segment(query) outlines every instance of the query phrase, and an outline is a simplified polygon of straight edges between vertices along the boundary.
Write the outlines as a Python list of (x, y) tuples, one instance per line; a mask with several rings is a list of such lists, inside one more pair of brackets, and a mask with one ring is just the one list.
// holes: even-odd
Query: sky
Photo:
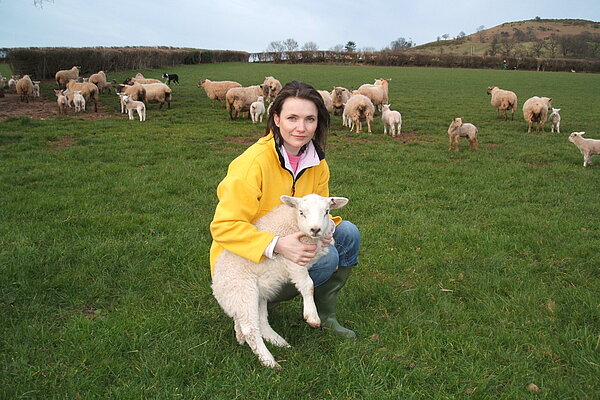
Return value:
[(339, 44), (344, 45), (349, 41), (355, 42), (357, 49), (381, 50), (398, 38), (409, 40), (418, 45), (434, 41), (446, 33), (452, 38), (462, 32), (472, 35), (482, 24), (486, 29), (508, 22), (527, 20), (537, 17), (545, 19), (584, 19), (600, 22), (600, 0), (493, 1), (481, 0), (414, 0), (410, 1), (354, 0), (161, 0), (132, 1), (114, 0), (45, 0), (42, 7), (34, 5), (34, 0), (0, 0), (0, 48), (25, 47), (80, 47), (163, 46), (245, 51), (251, 53), (265, 51), (272, 41), (282, 41), (292, 37), (301, 47), (307, 42), (315, 42), (320, 50), (328, 50)]

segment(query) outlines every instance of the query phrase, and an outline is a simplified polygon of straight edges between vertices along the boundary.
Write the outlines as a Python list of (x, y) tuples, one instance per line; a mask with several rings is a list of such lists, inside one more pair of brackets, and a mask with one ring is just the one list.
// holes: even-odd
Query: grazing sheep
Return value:
[(515, 93), (511, 91), (501, 89), (496, 86), (490, 86), (487, 90), (487, 94), (491, 94), (491, 105), (497, 109), (497, 118), (499, 115), (500, 110), (504, 110), (504, 119), (507, 120), (507, 111), (512, 110), (511, 120), (514, 120), (514, 113), (517, 108), (518, 99)]
[(98, 73), (94, 74), (93, 74), (89, 77), (88, 82), (90, 82), (96, 85), (101, 93), (103, 93), (105, 89), (108, 89), (108, 93), (110, 94), (110, 88), (109, 88), (106, 75), (104, 71), (99, 71)]
[(73, 102), (75, 110), (75, 112), (85, 111), (85, 106), (86, 104), (85, 99), (82, 94), (81, 91), (76, 90), (75, 92), (74, 90)]
[(97, 106), (99, 98), (99, 91), (98, 87), (94, 84), (89, 82), (84, 82), (80, 83), (73, 80), (70, 80), (67, 85), (68, 94), (67, 95), (69, 102), (73, 102), (74, 98), (74, 91), (80, 91), (85, 100), (86, 104), (93, 102), (94, 104), (94, 111), (97, 112)]
[(63, 92), (62, 90), (57, 90), (55, 89), (54, 91), (57, 98), (58, 114), (62, 114), (66, 115), (67, 114), (68, 102), (67, 98)]
[(55, 79), (58, 86), (62, 89), (66, 88), (66, 87), (70, 80), (78, 80), (81, 66), (74, 66), (69, 70), (59, 70), (55, 75)]
[(351, 133), (355, 126), (358, 134), (362, 129), (362, 122), (366, 120), (368, 127), (368, 132), (372, 133), (370, 124), (373, 119), (375, 108), (371, 100), (367, 96), (360, 94), (353, 94), (346, 104), (343, 114), (343, 120), (346, 125), (351, 127), (350, 128)]
[(453, 140), (456, 145), (454, 150), (459, 151), (459, 138), (464, 137), (468, 138), (469, 142), (469, 149), (473, 149), (478, 150), (478, 145), (477, 136), (478, 130), (476, 126), (470, 123), (463, 123), (462, 118), (458, 117), (454, 118), (449, 127), (448, 132), (450, 141), (448, 150), (452, 150)]
[(525, 121), (529, 123), (528, 133), (532, 133), (532, 128), (534, 123), (539, 124), (535, 127), (538, 132), (541, 124), (542, 132), (544, 132), (544, 126), (547, 119), (548, 109), (552, 109), (552, 98), (534, 96), (526, 101), (523, 106), (523, 113)]
[(173, 74), (163, 73), (162, 77), (165, 79), (165, 84), (169, 84), (172, 82), (179, 84), (179, 78), (177, 74)]
[[(133, 100), (145, 102), (146, 98), (146, 89), (140, 84), (136, 83), (132, 85), (118, 85), (118, 93), (116, 94), (121, 94), (129, 96)], [(121, 103), (121, 113), (126, 113), (126, 111), (124, 103)]]
[(380, 111), (382, 106), (382, 105), (388, 103), (388, 87), (390, 79), (379, 79), (375, 81), (375, 84), (364, 84), (359, 87), (358, 92), (361, 94), (366, 96), (370, 99), (374, 106), (377, 106)]
[(267, 93), (264, 94), (272, 101), (277, 96), (282, 88), (282, 85), (279, 80), (271, 76), (267, 77), (266, 76), (262, 86)]
[(338, 110), (343, 112), (344, 107), (351, 95), (351, 92), (347, 89), (343, 87), (334, 87), (331, 93), (333, 106), (334, 110), (334, 116)]
[(25, 102), (29, 103), (29, 96), (34, 100), (34, 85), (29, 75), (25, 75), (17, 81), (16, 86), (16, 93), (20, 95), (20, 102), (26, 101)]
[(549, 118), (551, 125), (551, 130), (552, 134), (556, 128), (557, 133), (560, 133), (560, 125), (561, 117), (559, 113), (560, 109), (561, 108), (552, 108), (552, 112)]
[(327, 91), (323, 90), (317, 90), (317, 91), (321, 96), (323, 100), (325, 106), (328, 112), (333, 112), (333, 101), (331, 93)]
[(226, 99), (226, 94), (228, 90), (234, 87), (243, 87), (240, 83), (233, 81), (211, 81), (208, 79), (203, 79), (198, 82), (197, 86), (203, 88), (211, 101), (211, 106), (214, 106), (214, 101), (222, 101)]
[(583, 166), (586, 167), (591, 164), (590, 160), (592, 155), (600, 155), (600, 140), (592, 139), (587, 139), (582, 137), (586, 132), (572, 132), (569, 137), (568, 140), (573, 143), (578, 147), (584, 158)]
[(300, 266), (278, 254), (272, 259), (266, 259), (260, 263), (255, 263), (225, 249), (216, 261), (212, 286), (214, 296), (227, 315), (233, 318), (236, 337), (239, 344), (247, 343), (252, 350), (258, 357), (262, 365), (273, 368), (281, 368), (264, 344), (263, 339), (278, 347), (291, 347), (288, 343), (269, 326), (267, 303), (276, 296), (283, 286), (291, 281), (302, 295), (304, 312), (304, 318), (311, 327), (320, 326), (320, 320), (313, 298), (313, 283), (307, 271), (320, 257), (328, 253), (327, 247), (320, 246), (320, 239), (332, 231), (333, 226), (328, 210), (343, 207), (349, 200), (342, 197), (324, 197), (314, 194), (310, 194), (301, 198), (280, 196), (284, 205), (278, 206), (254, 223), (258, 230), (272, 233), (281, 237), (300, 231), (307, 235), (301, 239), (308, 244), (317, 244), (317, 253), (307, 266)]
[(145, 84), (140, 85), (145, 89), (145, 103), (149, 104), (154, 103), (159, 103), (159, 111), (165, 102), (168, 104), (168, 108), (170, 109), (170, 105), (172, 98), (172, 92), (171, 88), (162, 82), (157, 83)]
[(392, 137), (396, 137), (396, 130), (398, 135), (401, 135), (401, 130), (402, 120), (400, 112), (392, 110), (390, 110), (390, 104), (384, 104), (382, 108), (382, 120), (384, 127), (384, 134), (387, 134), (387, 127), (391, 128), (390, 129), (390, 133)]
[(264, 98), (263, 96), (259, 96), (257, 100), (258, 101), (253, 102), (250, 107), (250, 113), (252, 120), (254, 124), (259, 122), (259, 118), (261, 123), (262, 123), (263, 114), (265, 113)]
[(144, 103), (140, 101), (132, 100), (129, 96), (125, 95), (120, 95), (123, 104), (124, 104), (128, 114), (129, 120), (133, 120), (134, 119), (133, 115), (133, 111), (136, 110), (138, 114), (140, 122), (145, 121), (146, 119), (146, 108)]
[(242, 87), (234, 87), (228, 90), (226, 94), (226, 106), (230, 116), (231, 120), (236, 120), (240, 113), (249, 111), (251, 104), (257, 100), (259, 96), (265, 97), (262, 86), (254, 85), (256, 86)]

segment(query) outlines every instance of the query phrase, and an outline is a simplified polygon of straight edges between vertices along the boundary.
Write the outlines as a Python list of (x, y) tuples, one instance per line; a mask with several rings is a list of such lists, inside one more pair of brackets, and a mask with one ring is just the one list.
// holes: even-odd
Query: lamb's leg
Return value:
[(259, 305), (260, 329), (261, 334), (264, 340), (276, 346), (281, 347), (291, 347), (284, 338), (283, 338), (273, 330), (268, 321), (268, 314), (267, 299), (261, 298)]
[(241, 330), (241, 329), (240, 325), (238, 321), (234, 316), (234, 327), (236, 338), (236, 339), (240, 345), (242, 345), (246, 343), (245, 337), (244, 336)]
[(448, 150), (451, 151), (452, 149), (453, 140), (453, 136), (450, 135), (449, 138), (449, 146)]
[(319, 327), (321, 323), (314, 300), (314, 286), (312, 280), (309, 275), (306, 267), (298, 266), (290, 267), (290, 277), (292, 282), (301, 294), (303, 301), (303, 316), (307, 323), (312, 327)]
[(556, 126), (557, 130), (557, 133), (560, 133), (560, 122), (557, 122)]
[(367, 120), (368, 129), (368, 133), (372, 133), (370, 122), (371, 121)]

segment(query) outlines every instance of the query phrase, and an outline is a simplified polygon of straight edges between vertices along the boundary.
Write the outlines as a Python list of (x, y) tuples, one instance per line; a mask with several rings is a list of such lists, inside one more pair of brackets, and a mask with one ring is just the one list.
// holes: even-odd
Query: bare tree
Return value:
[(287, 51), (294, 51), (298, 50), (298, 45), (297, 41), (292, 38), (287, 38), (283, 43), (283, 45)]
[(329, 49), (331, 50), (329, 51), (340, 52), (344, 51), (344, 45), (340, 44), (338, 44)]
[(538, 39), (533, 42), (531, 46), (531, 50), (533, 55), (538, 58), (542, 56), (542, 53), (546, 45), (544, 41), (540, 39)]
[(310, 41), (303, 44), (302, 49), (304, 51), (316, 51), (318, 50), (318, 46), (317, 43)]
[(485, 37), (484, 32), (485, 28), (484, 25), (479, 25), (481, 26), (477, 27), (476, 31), (479, 35), (478, 34), (480, 42), (482, 43), (485, 41)]
[(390, 47), (392, 51), (396, 51), (403, 50), (413, 47), (415, 45), (413, 41), (410, 39), (407, 41), (405, 38), (401, 37), (390, 43)]
[(444, 34), (440, 36), (445, 40), (446, 40), (451, 36), (447, 33)]
[(33, 0), (33, 3), (35, 7), (38, 7), (43, 8), (44, 3), (54, 3), (54, 0)]

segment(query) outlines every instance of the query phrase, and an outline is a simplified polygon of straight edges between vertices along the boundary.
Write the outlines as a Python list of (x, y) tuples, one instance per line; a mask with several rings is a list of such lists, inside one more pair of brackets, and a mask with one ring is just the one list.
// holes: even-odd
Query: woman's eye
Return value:
[(308, 116), (307, 121), (311, 122), (315, 122), (316, 120), (317, 119), (313, 117), (309, 117)]

